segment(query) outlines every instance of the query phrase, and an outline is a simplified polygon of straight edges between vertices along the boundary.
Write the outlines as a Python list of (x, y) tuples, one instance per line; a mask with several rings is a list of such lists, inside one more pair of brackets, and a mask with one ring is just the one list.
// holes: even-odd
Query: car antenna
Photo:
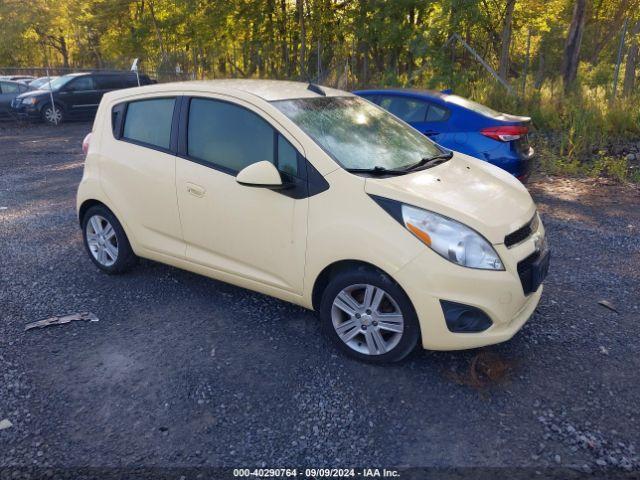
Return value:
[(307, 88), (309, 90), (320, 95), (325, 96), (326, 96), (326, 92), (319, 86), (318, 85), (311, 82), (310, 82)]

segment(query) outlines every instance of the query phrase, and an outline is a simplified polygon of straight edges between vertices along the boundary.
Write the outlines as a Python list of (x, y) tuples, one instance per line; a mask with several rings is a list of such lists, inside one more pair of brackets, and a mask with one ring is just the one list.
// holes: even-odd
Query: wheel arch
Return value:
[(83, 201), (83, 203), (79, 206), (78, 211), (78, 220), (82, 228), (82, 222), (84, 217), (86, 213), (90, 208), (94, 206), (99, 205), (103, 206), (113, 213), (115, 216), (115, 214), (104, 202), (94, 199), (88, 199)]
[[(52, 104), (50, 98), (48, 98), (40, 104), (38, 108), (39, 112), (43, 112), (44, 108)], [(67, 110), (66, 105), (58, 100), (54, 98), (53, 104), (62, 110), (62, 112), (66, 112)]]
[(379, 267), (371, 263), (362, 260), (348, 259), (333, 262), (324, 268), (317, 276), (312, 289), (311, 298), (312, 306), (314, 311), (318, 311), (323, 293), (333, 276), (342, 271), (354, 269), (365, 269), (371, 271), (378, 272), (390, 278), (403, 292), (412, 304), (411, 299), (403, 287), (395, 280), (393, 276)]

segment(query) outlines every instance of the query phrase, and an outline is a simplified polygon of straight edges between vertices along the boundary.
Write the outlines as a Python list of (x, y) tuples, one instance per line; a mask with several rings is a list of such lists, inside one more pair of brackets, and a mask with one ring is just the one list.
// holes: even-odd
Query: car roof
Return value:
[[(75, 77), (91, 75), (115, 75), (128, 76), (135, 75), (135, 71), (86, 71), (82, 72), (75, 72), (62, 75), (68, 77)], [(139, 76), (146, 76), (146, 74), (140, 73)]]
[[(303, 98), (316, 98), (322, 95), (309, 89), (310, 84), (303, 82), (271, 80), (245, 79), (223, 79), (219, 80), (192, 81), (157, 84), (137, 88), (138, 92), (159, 93), (166, 91), (186, 90), (211, 93), (232, 94), (240, 92), (258, 97), (266, 101), (272, 101)], [(326, 96), (354, 96), (351, 93), (327, 87), (319, 86)], [(130, 95), (131, 88), (126, 91), (115, 91), (108, 94), (113, 98)]]

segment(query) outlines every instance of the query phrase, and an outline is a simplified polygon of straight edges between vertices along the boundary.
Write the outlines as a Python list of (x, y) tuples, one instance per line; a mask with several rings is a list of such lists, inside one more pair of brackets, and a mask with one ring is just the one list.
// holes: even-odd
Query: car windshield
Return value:
[(422, 134), (382, 109), (358, 97), (320, 97), (275, 101), (271, 103), (303, 130), (345, 169), (401, 169), (415, 164), (423, 159), (443, 154), (444, 151)]
[[(43, 86), (48, 86), (49, 79), (46, 77), (41, 77), (29, 83), (30, 86), (35, 88), (39, 88)], [(51, 80), (53, 82), (56, 77), (52, 77)]]
[(50, 85), (48, 81), (44, 82), (39, 88), (45, 90), (49, 90), (49, 84), (52, 90), (57, 90), (59, 89), (75, 77), (76, 76), (61, 76), (51, 80)]

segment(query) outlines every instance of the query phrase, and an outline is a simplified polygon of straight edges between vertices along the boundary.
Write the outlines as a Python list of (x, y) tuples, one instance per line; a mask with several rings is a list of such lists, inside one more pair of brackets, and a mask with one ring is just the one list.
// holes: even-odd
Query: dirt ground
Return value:
[[(640, 190), (600, 180), (537, 177), (530, 187), (540, 209), (553, 251), (552, 267), (539, 308), (521, 332), (504, 344), (466, 352), (417, 352), (401, 364), (381, 367), (358, 363), (339, 354), (320, 333), (314, 313), (268, 297), (146, 260), (125, 276), (106, 276), (93, 266), (83, 249), (75, 212), (75, 191), (84, 167), (80, 144), (91, 125), (77, 122), (55, 128), (42, 125), (0, 126), (0, 417), (11, 425), (0, 431), (0, 473), (14, 468), (247, 467), (392, 466), (446, 468), (501, 468), (503, 472), (562, 473), (565, 478), (640, 475), (640, 381)], [(99, 322), (78, 322), (24, 332), (25, 324), (51, 315), (92, 311)]]

